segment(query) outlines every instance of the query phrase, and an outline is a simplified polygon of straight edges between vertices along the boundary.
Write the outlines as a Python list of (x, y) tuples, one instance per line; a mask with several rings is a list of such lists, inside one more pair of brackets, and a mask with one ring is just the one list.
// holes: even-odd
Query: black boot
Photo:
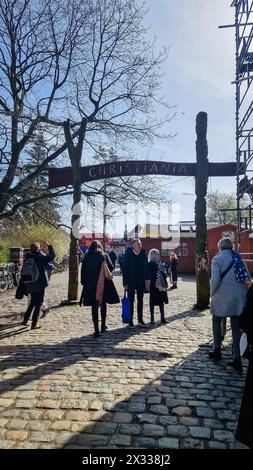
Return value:
[(104, 332), (107, 330), (106, 321), (106, 304), (102, 304), (101, 309), (101, 331)]
[(242, 372), (243, 369), (242, 368), (241, 358), (239, 357), (238, 357), (233, 360), (233, 361), (228, 363), (228, 365), (232, 366), (236, 371), (241, 372)]
[(209, 353), (209, 358), (213, 359), (214, 361), (214, 363), (216, 363), (222, 359), (221, 352), (221, 350), (219, 349), (215, 349), (214, 351)]
[(94, 336), (96, 337), (100, 336), (99, 330), (98, 319), (98, 307), (94, 306), (92, 306), (92, 317), (94, 325), (94, 331), (95, 329)]

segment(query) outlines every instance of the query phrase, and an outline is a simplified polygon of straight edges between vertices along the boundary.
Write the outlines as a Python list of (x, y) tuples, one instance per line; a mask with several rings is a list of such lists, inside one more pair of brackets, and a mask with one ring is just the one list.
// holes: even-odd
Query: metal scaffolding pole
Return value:
[(236, 178), (237, 186), (237, 248), (240, 252), (241, 230), (242, 232), (241, 217), (242, 211), (240, 201), (246, 192), (250, 196), (251, 203), (248, 207), (249, 216), (247, 218), (250, 222), (250, 230), (251, 228), (251, 208), (253, 201), (253, 178), (248, 176), (252, 172), (253, 148), (252, 144), (253, 130), (253, 55), (253, 0), (234, 0), (231, 5), (235, 10), (235, 24), (227, 27), (235, 26), (236, 62), (235, 82), (236, 90), (235, 96), (236, 106), (235, 114), (236, 130), (236, 152), (237, 174)]

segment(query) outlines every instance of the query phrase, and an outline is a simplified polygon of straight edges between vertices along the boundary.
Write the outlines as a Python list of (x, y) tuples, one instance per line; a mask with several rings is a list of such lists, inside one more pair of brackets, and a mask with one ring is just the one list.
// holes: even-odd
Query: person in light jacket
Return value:
[(218, 243), (219, 253), (213, 258), (211, 268), (210, 293), (211, 298), (210, 309), (212, 315), (212, 319), (214, 346), (214, 351), (209, 353), (209, 357), (213, 359), (216, 364), (221, 358), (221, 342), (222, 340), (221, 325), (223, 317), (230, 317), (233, 342), (233, 350), (234, 360), (228, 364), (235, 368), (238, 372), (242, 372), (242, 367), (240, 355), (240, 342), (241, 332), (239, 324), (239, 317), (244, 307), (246, 299), (247, 288), (245, 284), (236, 280), (233, 259), (232, 255), (233, 251), (233, 244), (230, 238), (224, 237)]

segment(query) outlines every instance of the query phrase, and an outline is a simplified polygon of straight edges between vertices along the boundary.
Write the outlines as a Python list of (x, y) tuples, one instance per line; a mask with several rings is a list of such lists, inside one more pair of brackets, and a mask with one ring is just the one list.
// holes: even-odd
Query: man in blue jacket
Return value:
[(27, 294), (31, 294), (31, 299), (28, 307), (25, 314), (24, 319), (22, 323), (26, 327), (29, 319), (33, 311), (32, 320), (32, 324), (31, 329), (35, 329), (40, 328), (38, 321), (40, 313), (40, 308), (43, 303), (44, 299), (45, 288), (48, 286), (48, 278), (47, 271), (48, 263), (52, 261), (55, 257), (55, 252), (52, 246), (46, 241), (45, 244), (48, 248), (49, 254), (47, 255), (41, 252), (41, 247), (39, 242), (33, 242), (30, 247), (30, 253), (27, 254), (24, 264), (30, 259), (34, 260), (37, 274), (35, 280), (31, 282), (21, 273), (21, 278), (20, 282), (24, 284)]
[(148, 289), (150, 284), (148, 270), (147, 257), (144, 249), (142, 249), (142, 244), (140, 239), (136, 238), (132, 240), (132, 245), (126, 252), (125, 257), (123, 265), (123, 283), (125, 291), (127, 291), (130, 305), (131, 318), (129, 323), (129, 327), (132, 328), (134, 327), (133, 321), (134, 305), (135, 291), (137, 294), (137, 310), (138, 322), (139, 326), (144, 327), (146, 326), (143, 320), (143, 300), (144, 292), (145, 288)]

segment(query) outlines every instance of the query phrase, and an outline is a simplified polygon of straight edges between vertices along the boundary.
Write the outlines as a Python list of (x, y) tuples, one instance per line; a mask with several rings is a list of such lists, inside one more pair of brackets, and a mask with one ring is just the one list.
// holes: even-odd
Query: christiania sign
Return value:
[[(103, 179), (118, 177), (131, 176), (160, 175), (185, 176), (196, 176), (197, 164), (195, 163), (185, 163), (143, 160), (137, 160), (133, 161), (125, 161), (101, 164), (82, 167), (80, 169), (82, 183)], [(73, 177), (71, 167), (66, 167), (62, 168), (49, 168), (49, 188), (55, 188), (65, 186), (73, 185)], [(236, 176), (236, 163), (232, 162), (227, 163), (208, 163), (208, 177), (221, 176)]]

